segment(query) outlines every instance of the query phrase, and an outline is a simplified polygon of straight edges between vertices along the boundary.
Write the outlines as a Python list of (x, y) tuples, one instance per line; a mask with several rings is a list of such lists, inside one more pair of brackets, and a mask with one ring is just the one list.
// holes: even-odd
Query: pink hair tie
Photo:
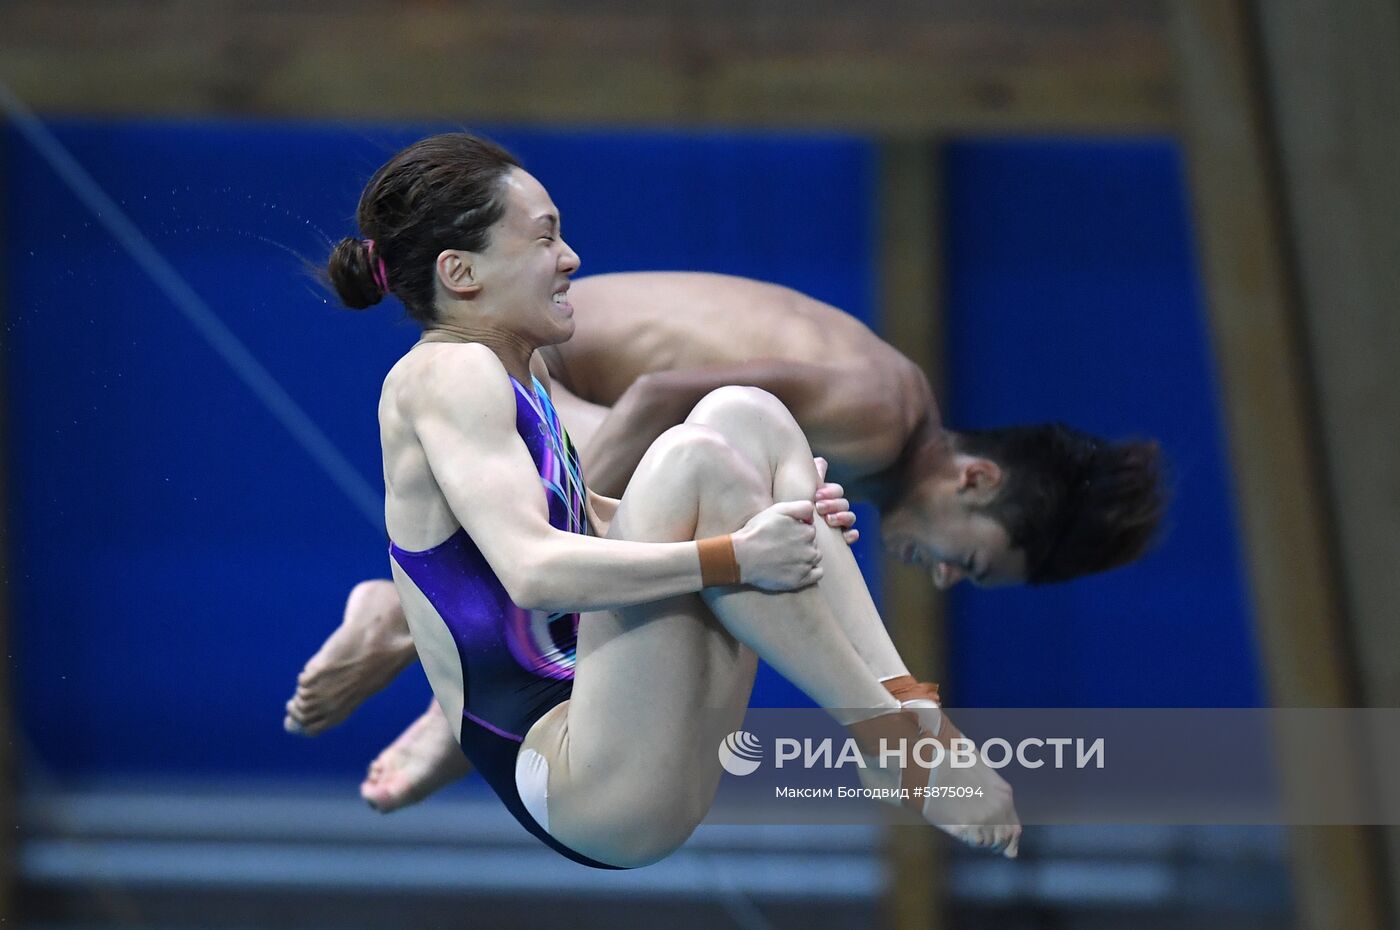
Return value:
[(371, 266), (372, 279), (382, 293), (386, 294), (390, 292), (387, 269), (382, 258), (375, 255), (375, 242), (372, 238), (363, 240), (366, 247)]

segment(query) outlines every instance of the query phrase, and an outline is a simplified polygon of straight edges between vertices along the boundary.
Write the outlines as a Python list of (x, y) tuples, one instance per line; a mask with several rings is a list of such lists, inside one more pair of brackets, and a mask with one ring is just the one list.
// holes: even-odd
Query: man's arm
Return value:
[(687, 370), (650, 372), (639, 377), (618, 400), (589, 443), (584, 469), (589, 485), (605, 495), (619, 496), (648, 448), (663, 431), (683, 421), (696, 404), (713, 389), (728, 385), (750, 385), (772, 392), (790, 410), (815, 451), (832, 460), (834, 471), (845, 480), (882, 469), (893, 461), (903, 446), (902, 403), (890, 395), (894, 389), (882, 373), (823, 365), (773, 360), (760, 361)]

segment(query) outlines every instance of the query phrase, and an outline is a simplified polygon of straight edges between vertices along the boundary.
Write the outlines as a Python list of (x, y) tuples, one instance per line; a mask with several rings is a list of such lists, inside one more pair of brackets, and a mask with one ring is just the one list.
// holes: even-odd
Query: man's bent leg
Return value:
[(451, 725), (436, 700), (432, 700), (427, 710), (372, 762), (360, 789), (361, 797), (372, 807), (384, 814), (420, 801), (428, 795), (465, 776), (471, 771), (471, 766), (459, 748)]
[(348, 597), (342, 622), (308, 662), (299, 676), (295, 695), (287, 702), (284, 728), (289, 732), (313, 737), (344, 721), (363, 701), (389, 684), (402, 670), (418, 658), (392, 581), (372, 580), (359, 583)]

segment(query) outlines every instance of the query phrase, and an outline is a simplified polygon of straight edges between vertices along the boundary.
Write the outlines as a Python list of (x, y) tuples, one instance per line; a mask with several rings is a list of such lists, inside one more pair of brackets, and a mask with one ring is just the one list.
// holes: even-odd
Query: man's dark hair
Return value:
[(1139, 558), (1155, 541), (1166, 507), (1160, 449), (1156, 441), (1109, 442), (1058, 423), (957, 433), (956, 450), (995, 461), (1003, 471), (1003, 484), (995, 498), (982, 510), (1006, 527), (1012, 544), (1025, 552), (1028, 584), (1056, 582), (1121, 566)]

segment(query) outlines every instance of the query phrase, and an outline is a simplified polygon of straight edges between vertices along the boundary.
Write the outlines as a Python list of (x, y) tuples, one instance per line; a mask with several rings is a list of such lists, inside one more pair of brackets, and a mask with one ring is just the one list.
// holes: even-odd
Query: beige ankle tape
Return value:
[(922, 728), (917, 715), (911, 710), (897, 710), (850, 724), (845, 727), (864, 755), (878, 757), (882, 749), (881, 742), (892, 748), (903, 742), (909, 763), (900, 771), (900, 785), (909, 792), (904, 803), (921, 809), (922, 800), (913, 800), (922, 796), (913, 789), (929, 786), (933, 770), (918, 764), (920, 756), (914, 750), (914, 744), (931, 736), (928, 730)]
[[(941, 709), (942, 705), (937, 682), (917, 682), (910, 674), (882, 680), (881, 684), (902, 704), (912, 701), (922, 700), (931, 701)], [(952, 724), (946, 713), (940, 715), (936, 733), (932, 734), (937, 741), (947, 746), (952, 739), (962, 737), (962, 733)]]
[(703, 587), (738, 585), (741, 581), (740, 572), (733, 544), (732, 535), (717, 536), (697, 540)]
[(846, 725), (847, 731), (855, 741), (858, 748), (864, 753), (872, 755), (879, 753), (881, 739), (893, 743), (903, 740), (915, 740), (921, 732), (918, 718), (914, 712), (906, 710), (892, 710), (872, 717)]
[(901, 703), (913, 700), (928, 700), (942, 706), (937, 683), (929, 682), (918, 682), (910, 675), (904, 675), (882, 680), (882, 685)]

